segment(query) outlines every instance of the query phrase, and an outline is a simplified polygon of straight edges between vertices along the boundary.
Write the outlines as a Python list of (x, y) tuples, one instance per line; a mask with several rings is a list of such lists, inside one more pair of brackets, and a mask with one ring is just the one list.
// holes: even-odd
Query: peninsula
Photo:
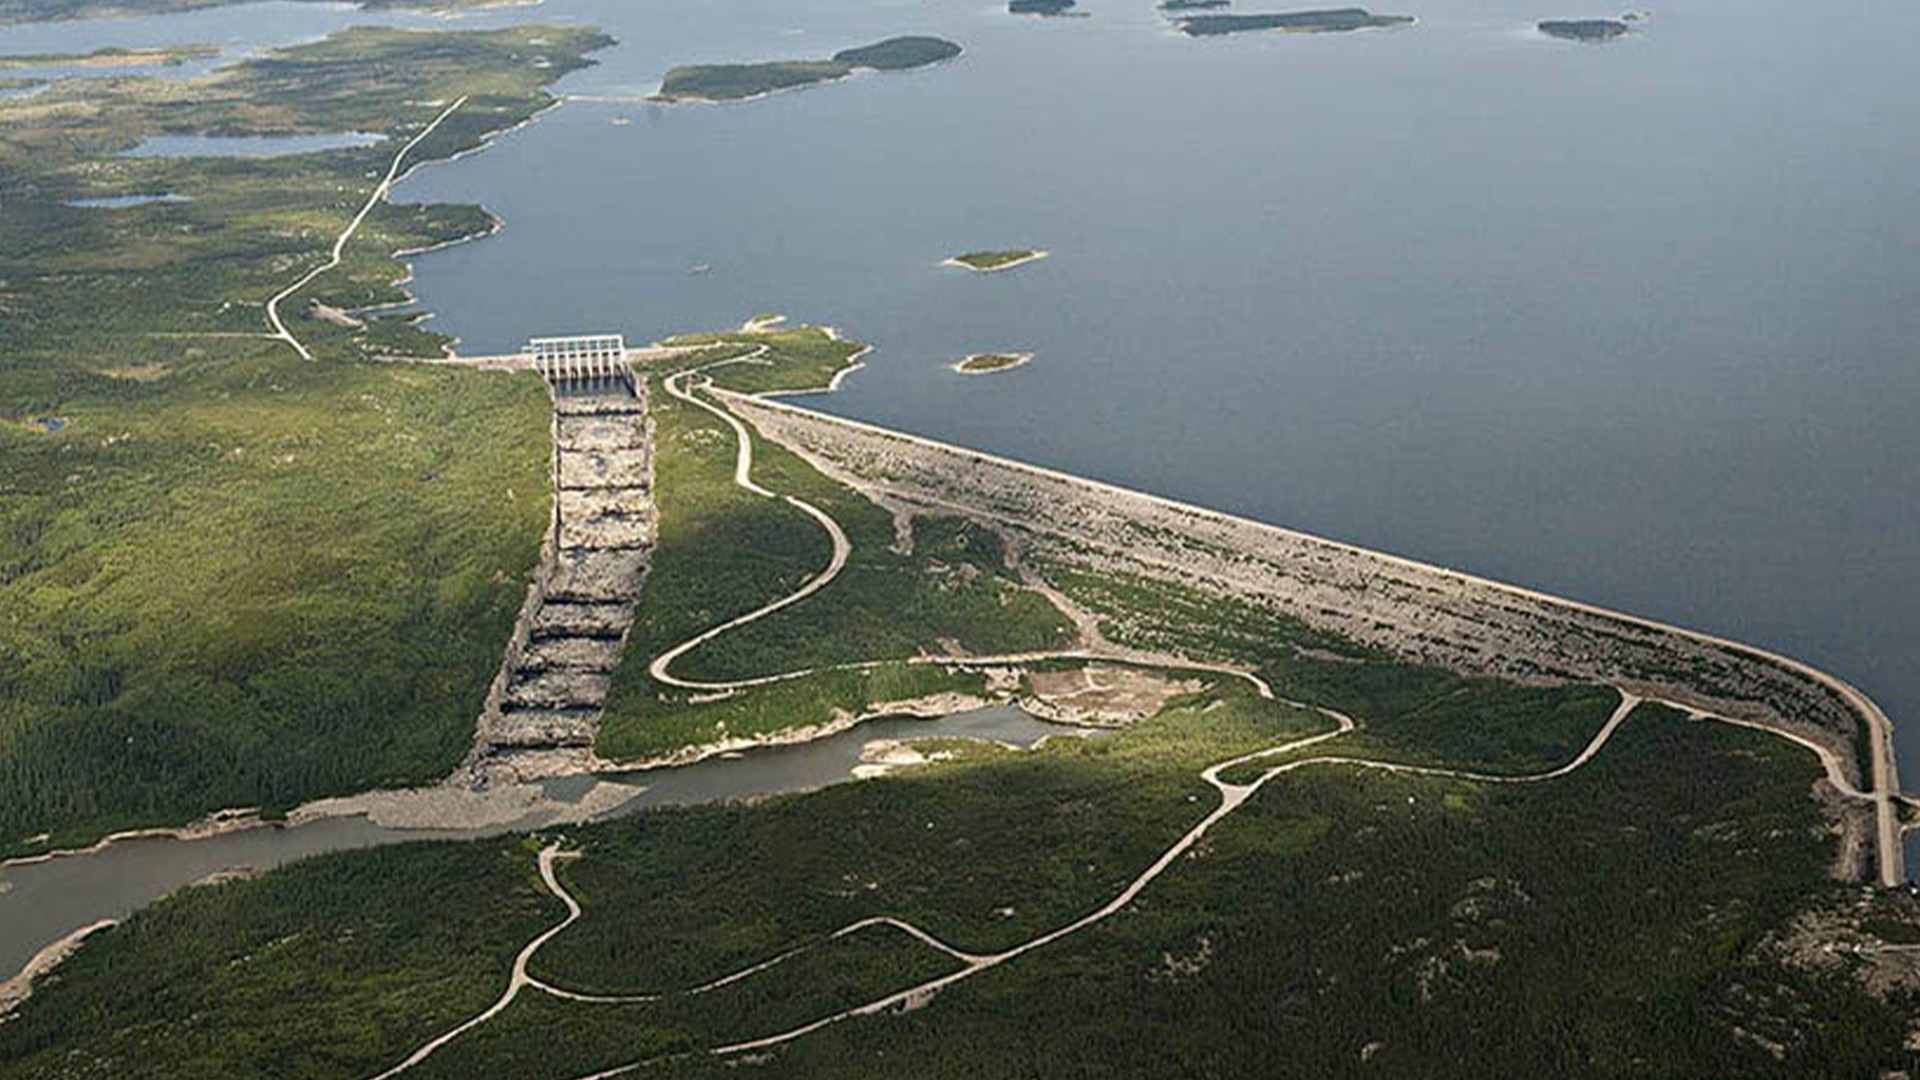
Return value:
[(747, 100), (775, 92), (843, 79), (860, 69), (899, 71), (931, 65), (961, 55), (961, 46), (940, 38), (924, 36), (899, 36), (865, 46), (843, 50), (824, 60), (772, 61), (759, 63), (694, 65), (671, 68), (654, 99), (665, 102), (713, 102)]
[(1301, 33), (1343, 32), (1408, 25), (1416, 21), (1413, 16), (1377, 15), (1359, 7), (1282, 13), (1213, 14), (1180, 17), (1176, 21), (1181, 31), (1191, 36), (1215, 36), (1247, 32), (1270, 31)]
[(952, 256), (942, 261), (941, 265), (961, 268), (980, 273), (1002, 272), (1046, 258), (1051, 252), (1034, 249), (1007, 249), (994, 251), (977, 251)]

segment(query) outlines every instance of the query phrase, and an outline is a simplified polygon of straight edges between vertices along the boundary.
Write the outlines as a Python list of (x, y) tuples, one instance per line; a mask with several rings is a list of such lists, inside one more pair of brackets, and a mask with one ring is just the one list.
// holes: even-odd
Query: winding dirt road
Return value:
[(384, 177), (358, 212), (335, 240), (327, 261), (309, 271), (293, 283), (268, 299), (265, 305), (266, 317), (273, 329), (271, 338), (287, 342), (303, 359), (312, 360), (312, 354), (287, 327), (278, 310), (280, 303), (341, 263), (345, 246), (374, 207), (387, 197), (400, 174), (402, 165), (407, 155), (468, 100), (468, 95), (461, 95), (397, 151)]
[(709, 412), (728, 425), (736, 437), (734, 485), (760, 497), (778, 499), (798, 509), (822, 527), (830, 537), (832, 552), (827, 566), (786, 595), (708, 629), (656, 656), (649, 665), (649, 675), (662, 684), (701, 692), (726, 693), (802, 678), (830, 671), (863, 671), (893, 664), (932, 665), (972, 668), (1029, 664), (1049, 660), (1099, 660), (1136, 666), (1169, 667), (1227, 675), (1247, 681), (1264, 697), (1273, 698), (1272, 688), (1252, 670), (1223, 664), (1183, 660), (1176, 663), (1115, 648), (1082, 648), (964, 656), (925, 655), (889, 660), (858, 661), (797, 669), (773, 674), (730, 680), (691, 680), (674, 675), (670, 669), (674, 662), (723, 634), (766, 617), (803, 600), (829, 585), (843, 570), (851, 554), (851, 540), (836, 520), (819, 508), (796, 497), (775, 493), (752, 480), (753, 442), (745, 424), (727, 410), (701, 397), (689, 381), (715, 368), (732, 364), (756, 362), (767, 350), (764, 345), (755, 352), (677, 373), (662, 381), (669, 395)]

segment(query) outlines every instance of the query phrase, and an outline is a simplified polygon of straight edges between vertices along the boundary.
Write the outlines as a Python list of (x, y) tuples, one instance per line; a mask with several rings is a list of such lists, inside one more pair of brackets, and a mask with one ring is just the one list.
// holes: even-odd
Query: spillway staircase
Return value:
[(499, 778), (520, 782), (590, 769), (593, 743), (649, 564), (658, 522), (653, 490), (652, 428), (644, 387), (626, 366), (624, 343), (616, 336), (533, 340), (528, 349), (547, 382), (553, 400), (551, 476), (553, 503), (541, 560), (480, 718), (475, 744), (464, 771), (478, 787)]

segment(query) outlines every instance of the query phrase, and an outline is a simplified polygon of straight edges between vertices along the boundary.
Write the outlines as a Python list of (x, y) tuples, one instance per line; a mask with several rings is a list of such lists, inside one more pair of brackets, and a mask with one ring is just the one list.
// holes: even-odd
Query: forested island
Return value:
[[(406, 300), (391, 253), (486, 235), (494, 223), (478, 206), (374, 204), (339, 266), (281, 304), (314, 364), (269, 334), (262, 303), (322, 260), (405, 146), (411, 162), (451, 157), (553, 105), (547, 83), (581, 67), (610, 40), (588, 28), (534, 24), (495, 31), (430, 33), (363, 27), (257, 57), (210, 76), (64, 79), (28, 100), (0, 99), (0, 172), (10, 179), (0, 224), (0, 279), (6, 280), (0, 368), (0, 671), (0, 858), (89, 843), (116, 829), (187, 824), (220, 807), (287, 808), (322, 795), (443, 777), (467, 748), (473, 706), (491, 679), (538, 548), (546, 501), (508, 496), (545, 487), (545, 451), (511, 429), (545, 430), (540, 387), (442, 366), (401, 370), (356, 361), (379, 355), (439, 356), (446, 341), (403, 314), (363, 313), (350, 324), (296, 318), (314, 299), (343, 312)], [(382, 143), (280, 158), (124, 157), (118, 151), (170, 130), (263, 135), (345, 131), (385, 133)], [(79, 206), (139, 201), (109, 214)], [(166, 192), (192, 193), (191, 201), (136, 198)], [(421, 591), (422, 565), (445, 577)], [(58, 416), (59, 426), (8, 422)]]
[(1165, 0), (1158, 6), (1161, 11), (1182, 11), (1219, 9), (1229, 7), (1232, 0)]
[(1585, 19), (1581, 20), (1553, 20), (1538, 22), (1537, 27), (1540, 32), (1550, 37), (1583, 42), (1599, 42), (1613, 40), (1629, 33), (1632, 29), (1625, 21), (1608, 19)]
[(978, 374), (1002, 371), (1021, 366), (1031, 362), (1033, 358), (1033, 353), (1018, 353), (992, 352), (971, 354), (953, 365), (954, 370), (963, 374)]
[(655, 99), (662, 101), (733, 101), (844, 78), (861, 69), (896, 71), (922, 67), (953, 58), (963, 51), (958, 44), (931, 36), (899, 36), (865, 46), (843, 50), (824, 60), (774, 61), (760, 63), (691, 65), (669, 70)]
[(982, 273), (1004, 271), (1047, 257), (1050, 253), (1044, 250), (1028, 249), (1005, 249), (976, 251), (956, 255), (944, 260), (942, 265), (958, 267)]
[[(0, 25), (24, 23), (144, 15), (162, 15), (245, 3), (249, 0), (0, 0)], [(517, 0), (360, 0), (357, 6), (364, 10), (401, 9), (451, 13), (463, 10), (507, 6)], [(332, 3), (338, 0), (299, 0), (299, 2)]]
[(1376, 15), (1360, 7), (1283, 13), (1212, 14), (1183, 17), (1177, 20), (1180, 30), (1191, 36), (1215, 36), (1246, 32), (1273, 31), (1309, 33), (1324, 32), (1341, 32), (1406, 25), (1415, 22), (1414, 16)]

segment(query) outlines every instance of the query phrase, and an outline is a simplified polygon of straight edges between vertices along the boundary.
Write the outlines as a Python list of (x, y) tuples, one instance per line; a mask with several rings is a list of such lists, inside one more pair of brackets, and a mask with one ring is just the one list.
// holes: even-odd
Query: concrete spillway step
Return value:
[(592, 745), (598, 710), (505, 708), (488, 734), (487, 744), (496, 750), (509, 748), (584, 747)]
[(558, 485), (563, 489), (646, 487), (650, 472), (650, 454), (644, 449), (574, 450), (562, 448), (558, 463)]
[(557, 398), (555, 402), (555, 410), (561, 417), (586, 416), (644, 416), (646, 409), (644, 401), (623, 391), (601, 395), (568, 395)]
[(565, 669), (517, 671), (506, 689), (502, 699), (503, 709), (597, 709), (604, 701), (610, 687), (610, 675), (606, 673)]
[(557, 443), (563, 447), (580, 450), (646, 449), (648, 442), (645, 425), (634, 421), (632, 413), (611, 415), (559, 416), (556, 421)]
[(532, 640), (522, 652), (518, 669), (521, 673), (556, 669), (610, 672), (618, 665), (621, 648), (620, 639), (605, 637), (552, 637)]
[(571, 603), (550, 601), (541, 606), (530, 625), (530, 639), (537, 640), (558, 637), (586, 637), (618, 639), (632, 623), (632, 610), (626, 603)]
[(563, 549), (558, 555), (547, 593), (549, 601), (574, 602), (630, 602), (639, 595), (642, 575), (647, 565), (647, 552), (635, 550), (600, 551)]
[(651, 515), (657, 512), (650, 492), (645, 486), (569, 490), (560, 491), (557, 496), (562, 520), (597, 517), (604, 515)]
[(655, 519), (650, 515), (604, 515), (590, 518), (562, 519), (560, 531), (560, 541), (563, 548), (596, 550), (650, 548), (655, 538)]

